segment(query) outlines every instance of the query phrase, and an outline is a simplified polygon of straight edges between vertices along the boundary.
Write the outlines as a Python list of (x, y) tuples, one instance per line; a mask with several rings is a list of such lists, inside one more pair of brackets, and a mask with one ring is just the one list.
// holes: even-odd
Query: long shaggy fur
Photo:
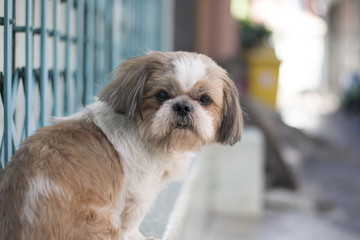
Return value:
[[(210, 143), (233, 144), (241, 138), (242, 118), (238, 95), (235, 87), (225, 71), (209, 58), (200, 54), (180, 52), (165, 53), (157, 52), (149, 53), (126, 61), (115, 70), (111, 82), (103, 88), (99, 95), (99, 100), (87, 107), (84, 111), (60, 120), (54, 125), (42, 128), (33, 135), (24, 141), (0, 176), (0, 239), (24, 240), (59, 239), (89, 240), (95, 239), (146, 240), (137, 229), (159, 191), (170, 181), (177, 181), (182, 179), (186, 172), (193, 152)], [(181, 102), (191, 106), (185, 116), (179, 114), (173, 106)], [(158, 94), (161, 90), (167, 92), (166, 99), (159, 99)], [(201, 102), (204, 96), (212, 101)]]

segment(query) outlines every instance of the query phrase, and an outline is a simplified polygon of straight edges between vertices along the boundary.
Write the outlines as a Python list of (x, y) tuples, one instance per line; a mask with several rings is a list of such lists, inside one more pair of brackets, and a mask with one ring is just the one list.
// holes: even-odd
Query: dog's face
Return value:
[(107, 103), (117, 112), (126, 115), (135, 121), (139, 129), (141, 137), (157, 148), (163, 148), (167, 151), (188, 151), (200, 149), (203, 145), (215, 142), (226, 144), (233, 144), (240, 139), (243, 124), (237, 89), (228, 77), (226, 71), (220, 67), (211, 59), (203, 55), (193, 53), (181, 52), (162, 53), (157, 51), (149, 53), (126, 61), (115, 70), (113, 80), (99, 93), (99, 100)]

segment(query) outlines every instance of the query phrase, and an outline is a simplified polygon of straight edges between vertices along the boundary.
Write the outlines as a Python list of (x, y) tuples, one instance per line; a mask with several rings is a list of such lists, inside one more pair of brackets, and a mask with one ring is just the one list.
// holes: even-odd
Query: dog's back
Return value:
[[(121, 191), (122, 171), (118, 155), (107, 139), (92, 121), (81, 120), (68, 120), (49, 127), (42, 128), (39, 132), (27, 139), (16, 152), (11, 161), (1, 174), (0, 181), (0, 239), (22, 239), (84, 239), (103, 238), (112, 239), (117, 237), (119, 229), (113, 226), (111, 209), (118, 207), (113, 205), (114, 200)], [(100, 180), (97, 176), (102, 176)]]

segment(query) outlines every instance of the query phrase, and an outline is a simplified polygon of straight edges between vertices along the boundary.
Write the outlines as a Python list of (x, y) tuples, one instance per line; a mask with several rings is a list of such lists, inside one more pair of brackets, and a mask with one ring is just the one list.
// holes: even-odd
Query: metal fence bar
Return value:
[(54, 31), (53, 38), (53, 73), (52, 71), (53, 77), (53, 83), (52, 81), (53, 93), (54, 102), (53, 109), (53, 114), (54, 116), (58, 116), (60, 115), (60, 111), (59, 106), (60, 101), (59, 96), (60, 98), (59, 80), (60, 76), (58, 66), (58, 50), (59, 46), (60, 34), (58, 31), (58, 12), (60, 0), (54, 0), (53, 3), (53, 33)]
[(86, 30), (86, 51), (85, 56), (86, 54), (85, 63), (85, 105), (89, 104), (92, 100), (93, 95), (94, 91), (93, 92), (94, 78), (93, 76), (94, 72), (94, 22), (95, 24), (94, 17), (95, 11), (94, 0), (88, 0), (86, 6), (86, 23), (87, 21)]
[[(147, 34), (149, 30), (147, 27), (147, 24), (148, 20), (143, 18), (141, 20), (141, 36), (140, 47), (141, 45), (143, 49), (141, 49), (145, 51), (148, 49), (147, 42)], [(149, 2), (147, 1), (140, 4), (140, 15), (145, 16), (148, 8)]]
[(33, 63), (33, 45), (32, 20), (32, 16), (33, 10), (32, 1), (26, 1), (26, 56), (25, 54), (26, 59), (25, 78), (25, 137), (31, 136), (32, 131), (32, 95)]
[(162, 42), (162, 7), (161, 0), (154, 0), (157, 2), (155, 10), (155, 16), (156, 20), (154, 26), (156, 30), (155, 33), (155, 44), (154, 49), (157, 50), (161, 50)]
[(147, 15), (150, 20), (146, 22), (147, 28), (147, 32), (145, 33), (147, 38), (147, 47), (153, 50), (152, 48), (153, 44), (153, 34), (154, 30), (153, 29), (153, 25), (154, 19), (152, 7), (153, 9), (154, 5), (154, 4), (152, 0), (149, 0), (147, 3)]
[(107, 39), (106, 43), (105, 54), (105, 70), (104, 68), (105, 73), (109, 73), (112, 69), (113, 61), (112, 57), (113, 43), (113, 34), (112, 30), (113, 14), (113, 8), (114, 4), (113, 0), (109, 0), (106, 2), (106, 6), (105, 13), (106, 11), (105, 18), (105, 36), (107, 36), (108, 37), (104, 39), (106, 40)]
[(128, 42), (129, 36), (129, 23), (128, 25), (129, 20), (126, 19), (129, 19), (129, 5), (128, 0), (123, 0), (122, 12), (121, 13), (122, 17), (121, 22), (122, 20), (121, 33), (122, 31), (121, 38), (121, 42), (122, 44), (120, 48), (121, 48), (121, 59), (127, 58), (128, 57), (129, 41)]
[[(101, 37), (102, 25), (103, 19), (101, 19), (102, 15), (101, 14), (102, 1), (100, 0), (95, 0), (95, 20), (96, 18), (95, 25), (95, 34), (94, 38), (95, 42), (94, 49), (94, 59), (96, 63), (94, 67), (94, 85), (96, 86), (100, 86), (102, 85), (101, 66), (103, 64), (102, 60), (102, 54), (103, 42)], [(98, 91), (94, 91), (95, 95)]]
[(42, 0), (41, 3), (41, 41), (40, 39), (41, 45), (40, 52), (41, 50), (41, 54), (40, 81), (40, 94), (41, 98), (40, 103), (40, 109), (41, 107), (40, 116), (39, 127), (46, 125), (47, 109), (46, 103), (48, 78), (47, 52), (47, 0)]
[(130, 50), (131, 52), (132, 45), (131, 47), (131, 42), (130, 40), (132, 36), (131, 31), (131, 4), (130, 0), (124, 0), (124, 9), (123, 13), (124, 17), (123, 19), (124, 21), (124, 30), (123, 35), (122, 33), (124, 39), (123, 54), (123, 58), (129, 58), (131, 55)]
[(84, 9), (85, 5), (84, 0), (77, 0), (77, 13), (76, 11), (77, 17), (76, 23), (77, 41), (76, 43), (77, 47), (77, 58), (76, 79), (76, 102), (75, 107), (77, 112), (82, 106), (83, 98), (83, 90), (84, 86), (83, 81), (83, 56), (84, 34)]
[[(4, 48), (4, 52), (0, 53), (4, 58), (4, 72), (0, 73), (0, 86), (4, 107), (4, 131), (1, 144), (0, 155), (2, 168), (8, 162), (16, 146), (20, 140), (31, 135), (35, 129), (48, 124), (50, 114), (56, 116), (67, 115), (94, 101), (93, 96), (107, 80), (107, 74), (119, 64), (121, 60), (141, 54), (148, 50), (159, 50), (161, 46), (159, 33), (162, 31), (160, 25), (162, 17), (161, 5), (164, 0), (55, 0), (51, 1), (45, 0), (28, 0), (24, 1), (4, 0), (4, 16), (0, 16), (0, 27), (4, 29)], [(17, 66), (18, 62), (14, 55), (15, 36), (19, 33), (23, 33), (26, 41), (17, 44), (25, 44), (25, 66)], [(23, 124), (19, 120), (20, 115), (14, 116), (14, 109), (19, 110), (20, 103), (16, 104), (17, 97), (21, 89), (21, 80), (24, 84), (25, 105), (20, 107), (25, 110), (24, 124), (22, 130), (15, 123)], [(40, 14), (41, 22), (39, 27), (34, 28), (34, 12), (36, 8), (32, 5), (39, 2), (41, 6)], [(25, 17), (25, 24), (21, 26), (15, 26), (15, 9), (18, 10), (22, 3), (25, 7), (25, 15), (18, 14), (19, 23)], [(39, 123), (35, 123), (37, 116), (34, 112), (36, 106), (34, 98), (39, 86), (40, 96), (40, 110)], [(40, 36), (40, 54), (34, 50), (34, 36)], [(52, 109), (48, 109), (50, 96), (48, 86), (51, 79), (53, 103)], [(62, 3), (66, 4), (65, 17), (59, 18)], [(40, 68), (34, 70), (34, 62), (37, 62), (39, 56)], [(63, 42), (65, 47), (64, 56), (59, 52)], [(52, 50), (48, 49), (49, 36), (53, 43)], [(65, 31), (60, 33), (60, 25), (65, 22)], [(52, 25), (48, 25), (48, 14), (52, 15)], [(49, 72), (50, 66), (47, 61), (50, 57), (53, 61), (53, 65)], [(73, 59), (72, 49), (76, 49), (76, 60)], [(76, 33), (72, 36), (72, 27), (76, 27)], [(65, 62), (65, 67), (60, 69), (61, 62)], [(63, 89), (62, 81), (63, 75), (65, 85)], [(52, 4), (50, 10), (48, 3)], [(21, 134), (15, 132), (20, 130)]]
[(3, 136), (4, 148), (4, 162), (2, 162), (2, 167), (4, 167), (6, 162), (10, 161), (11, 156), (13, 148), (12, 143), (12, 133), (11, 129), (12, 115), (11, 91), (12, 83), (12, 79), (13, 65), (12, 67), (13, 59), (13, 25), (14, 21), (13, 16), (13, 1), (5, 1), (4, 14), (4, 85), (3, 92), (4, 114), (4, 132)]
[(134, 26), (133, 37), (134, 37), (132, 42), (134, 43), (134, 54), (132, 55), (137, 55), (137, 53), (140, 49), (139, 48), (139, 43), (141, 36), (141, 22), (140, 24), (141, 16), (140, 17), (141, 12), (139, 11), (140, 3), (139, 5), (139, 0), (135, 0), (133, 1), (134, 7)]
[[(105, 80), (106, 57), (107, 39), (105, 38), (106, 30), (106, 21), (105, 23), (106, 16), (104, 12), (106, 2), (101, 0), (101, 4), (98, 5), (98, 20), (100, 29), (97, 35), (99, 35), (98, 40), (99, 38), (99, 46), (98, 50), (99, 58), (101, 62), (100, 66), (98, 69), (98, 78), (99, 78), (98, 82), (99, 84), (95, 86), (95, 94), (97, 94), (102, 86), (104, 86)], [(95, 64), (98, 65), (100, 64)]]
[[(120, 62), (119, 59), (121, 59), (121, 47), (120, 49), (121, 41), (121, 37), (119, 33), (120, 32), (122, 32), (122, 28), (123, 22), (121, 19), (122, 14), (121, 11), (123, 7), (122, 6), (122, 0), (111, 0), (112, 3), (110, 9), (108, 9), (108, 12), (111, 12), (111, 20), (112, 22), (110, 28), (111, 33), (112, 31), (111, 48), (110, 54), (111, 60), (111, 70), (115, 69), (118, 63)], [(115, 31), (115, 25), (117, 29), (118, 27), (118, 31)]]
[(11, 102), (12, 104), (11, 108), (12, 108), (10, 113), (11, 119), (12, 140), (13, 147), (17, 147), (19, 143), (18, 139), (17, 139), (15, 123), (14, 122), (14, 118), (11, 116), (14, 116), (15, 110), (16, 104), (15, 106), (18, 91), (19, 81), (19, 76), (21, 69), (15, 69), (15, 71), (13, 75), (12, 82)]
[(67, 0), (66, 5), (66, 31), (65, 35), (66, 40), (65, 45), (65, 107), (64, 111), (65, 115), (70, 115), (72, 112), (71, 105), (72, 101), (71, 97), (72, 93), (72, 82), (71, 63), (70, 48), (72, 43), (71, 34), (71, 12), (73, 5), (73, 0)]
[(130, 44), (130, 53), (129, 57), (133, 57), (133, 56), (137, 55), (137, 51), (136, 34), (136, 25), (137, 23), (136, 18), (136, 14), (135, 9), (136, 11), (136, 5), (135, 7), (136, 2), (133, 0), (129, 2), (132, 4), (131, 5), (131, 9), (130, 13), (131, 19), (130, 17), (131, 26), (130, 30), (131, 32), (130, 37), (131, 35)]
[(147, 36), (147, 47), (151, 49), (153, 45), (153, 33), (154, 35), (153, 25), (154, 19), (152, 7), (153, 9), (154, 5), (154, 4), (152, 0), (149, 0), (148, 3), (148, 10), (147, 8), (149, 19), (152, 19), (147, 22), (147, 29), (148, 29), (146, 34)]

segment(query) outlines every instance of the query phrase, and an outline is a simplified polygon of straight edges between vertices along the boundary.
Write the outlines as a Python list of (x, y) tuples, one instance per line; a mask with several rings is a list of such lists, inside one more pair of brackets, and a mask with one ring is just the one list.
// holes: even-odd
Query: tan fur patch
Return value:
[[(119, 196), (123, 175), (118, 154), (100, 130), (91, 122), (81, 121), (83, 122), (67, 121), (40, 129), (38, 133), (28, 138), (14, 155), (9, 165), (2, 173), (0, 181), (0, 212), (3, 219), (0, 223), (0, 239), (99, 239), (99, 237), (115, 239), (118, 235), (118, 228), (114, 226), (113, 211), (116, 207), (114, 203)], [(30, 199), (26, 199), (27, 194), (33, 194)], [(43, 187), (33, 184), (43, 184)], [(110, 211), (102, 206), (108, 206)], [(20, 232), (14, 229), (23, 229)]]

